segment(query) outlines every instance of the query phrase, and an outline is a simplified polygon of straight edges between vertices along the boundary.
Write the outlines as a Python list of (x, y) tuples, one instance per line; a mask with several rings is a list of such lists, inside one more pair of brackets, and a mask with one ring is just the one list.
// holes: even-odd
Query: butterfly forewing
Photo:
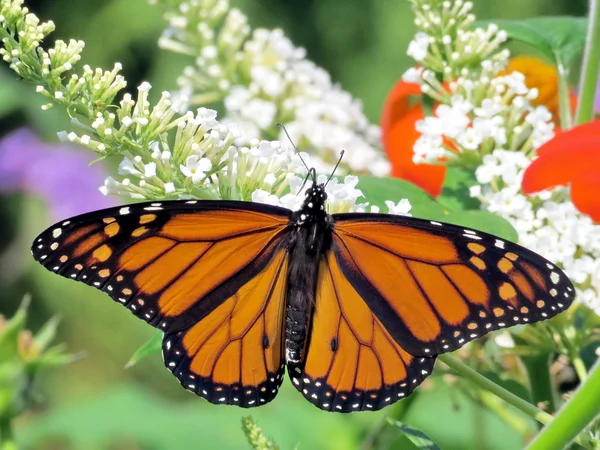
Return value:
[(574, 299), (574, 289), (568, 278), (559, 268), (540, 256), (522, 247), (485, 233), (456, 226), (418, 219), (372, 214), (343, 214), (334, 216), (333, 250), (340, 267), (360, 295), (396, 341), (412, 355), (430, 356), (455, 350), (466, 343), (491, 331), (519, 324), (535, 322), (549, 318), (568, 308)]
[(342, 272), (333, 254), (330, 250), (321, 261), (318, 276), (319, 281), (316, 297), (315, 310), (305, 363), (288, 369), (294, 386), (312, 403), (324, 410), (342, 412), (365, 410), (378, 410), (409, 395), (432, 371), (435, 359), (430, 357), (415, 357), (406, 352), (391, 336), (378, 318), (373, 313)]
[(191, 317), (184, 315), (192, 308), (198, 308), (201, 299), (225, 284), (227, 288), (221, 299), (212, 298), (213, 304), (222, 301), (262, 268), (254, 260), (264, 265), (268, 259), (267, 248), (274, 248), (271, 244), (282, 239), (289, 222), (286, 210), (238, 202), (224, 202), (177, 201), (171, 202), (139, 204), (105, 210), (79, 216), (50, 227), (35, 240), (32, 249), (33, 256), (47, 268), (65, 277), (84, 282), (105, 292), (136, 315), (157, 327), (167, 331), (173, 323), (184, 328)]

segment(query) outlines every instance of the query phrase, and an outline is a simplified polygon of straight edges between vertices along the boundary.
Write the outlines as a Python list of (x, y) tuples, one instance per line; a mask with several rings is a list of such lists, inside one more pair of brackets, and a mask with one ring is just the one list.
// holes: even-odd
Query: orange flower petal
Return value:
[(600, 121), (595, 121), (577, 127), (559, 134), (538, 149), (538, 158), (526, 169), (522, 183), (522, 188), (525, 193), (531, 193), (561, 185), (571, 185), (571, 200), (578, 210), (588, 215), (596, 222), (600, 222), (600, 199), (598, 195), (600, 191)]
[(540, 147), (537, 151), (539, 157), (526, 169), (522, 183), (522, 188), (525, 193), (531, 193), (561, 185), (566, 185), (587, 173), (597, 173), (600, 166), (600, 121), (595, 121), (561, 133)]
[(573, 203), (579, 211), (590, 216), (594, 221), (600, 223), (600, 200), (597, 193), (600, 192), (600, 173), (597, 174), (587, 175), (579, 178), (571, 184), (571, 199)]
[(413, 147), (420, 134), (415, 128), (415, 122), (425, 117), (420, 103), (411, 104), (411, 97), (421, 94), (419, 85), (414, 83), (407, 83), (401, 80), (394, 87), (388, 96), (382, 113), (381, 124), (383, 145), (392, 166), (392, 175), (411, 182), (422, 188), (434, 197), (438, 196), (441, 192), (446, 170), (444, 166), (438, 166), (422, 164), (414, 164), (413, 159)]

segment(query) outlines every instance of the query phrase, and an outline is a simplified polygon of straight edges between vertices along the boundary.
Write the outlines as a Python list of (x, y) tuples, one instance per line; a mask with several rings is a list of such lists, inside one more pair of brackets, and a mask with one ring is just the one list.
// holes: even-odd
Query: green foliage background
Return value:
[[(29, 325), (35, 329), (53, 315), (61, 315), (60, 338), (72, 352), (86, 351), (86, 359), (44, 374), (38, 381), (39, 404), (16, 422), (17, 441), (26, 449), (148, 449), (203, 448), (238, 449), (247, 446), (240, 427), (240, 419), (248, 410), (213, 406), (183, 390), (155, 356), (130, 369), (123, 367), (133, 352), (155, 332), (97, 291), (50, 274), (31, 260), (28, 246), (35, 235), (51, 223), (42, 201), (19, 194), (0, 195), (0, 313), (11, 316), (24, 292), (34, 294)], [(475, 402), (468, 394), (447, 386), (439, 371), (410, 398), (380, 412), (340, 415), (322, 412), (305, 401), (287, 382), (275, 402), (250, 412), (266, 434), (274, 439), (282, 449), (366, 449), (411, 448), (411, 444), (385, 420), (390, 416), (424, 431), (445, 450), (471, 448), (500, 450), (520, 448), (527, 437), (536, 431), (535, 423), (523, 416), (518, 426), (510, 426)], [(354, 96), (363, 100), (368, 118), (376, 124), (387, 92), (411, 63), (405, 50), (414, 33), (413, 18), (407, 0), (348, 1), (344, 0), (230, 0), (248, 16), (253, 27), (281, 27), (296, 45), (306, 46), (309, 58), (324, 68)], [(26, 3), (42, 20), (52, 19), (58, 26), (54, 38), (85, 40), (84, 64), (109, 68), (116, 61), (122, 62), (130, 90), (144, 80), (152, 82), (154, 94), (174, 88), (176, 78), (186, 62), (180, 57), (157, 49), (156, 42), (164, 25), (160, 10), (141, 0), (35, 0)], [(56, 132), (68, 128), (64, 111), (41, 112), (42, 98), (35, 94), (34, 87), (21, 83), (5, 65), (0, 65), (0, 136), (27, 124), (49, 141), (56, 142)], [(479, 19), (520, 19), (542, 15), (585, 15), (585, 0), (505, 0), (501, 2), (475, 0), (475, 12)]]

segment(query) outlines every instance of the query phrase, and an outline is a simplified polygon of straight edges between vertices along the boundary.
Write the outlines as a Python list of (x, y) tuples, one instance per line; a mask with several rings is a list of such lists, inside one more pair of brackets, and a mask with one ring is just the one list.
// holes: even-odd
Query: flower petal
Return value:
[(411, 104), (410, 97), (420, 95), (421, 91), (419, 85), (415, 83), (407, 83), (401, 80), (397, 83), (388, 96), (382, 113), (381, 124), (383, 145), (392, 166), (392, 175), (398, 178), (402, 178), (415, 184), (425, 190), (434, 197), (441, 193), (446, 169), (442, 166), (419, 164), (413, 163), (413, 147), (420, 134), (415, 128), (415, 121), (425, 118), (421, 104)]
[(539, 156), (525, 171), (522, 183), (522, 188), (525, 193), (532, 193), (560, 185), (566, 185), (578, 179), (586, 174), (596, 174), (600, 165), (600, 121), (595, 121), (561, 133), (540, 147), (537, 151)]
[(572, 183), (571, 188), (571, 199), (576, 208), (583, 213), (588, 215), (596, 222), (600, 223), (600, 199), (598, 196), (598, 192), (600, 192), (600, 173), (583, 176)]

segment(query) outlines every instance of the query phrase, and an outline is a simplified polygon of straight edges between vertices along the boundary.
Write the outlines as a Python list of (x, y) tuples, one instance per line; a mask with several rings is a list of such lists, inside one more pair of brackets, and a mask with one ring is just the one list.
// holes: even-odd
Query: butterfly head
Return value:
[(327, 195), (325, 191), (325, 185), (322, 183), (318, 184), (314, 183), (311, 187), (306, 190), (305, 197), (302, 207), (298, 212), (297, 217), (298, 224), (324, 221), (327, 215), (325, 208), (325, 202), (327, 198)]

